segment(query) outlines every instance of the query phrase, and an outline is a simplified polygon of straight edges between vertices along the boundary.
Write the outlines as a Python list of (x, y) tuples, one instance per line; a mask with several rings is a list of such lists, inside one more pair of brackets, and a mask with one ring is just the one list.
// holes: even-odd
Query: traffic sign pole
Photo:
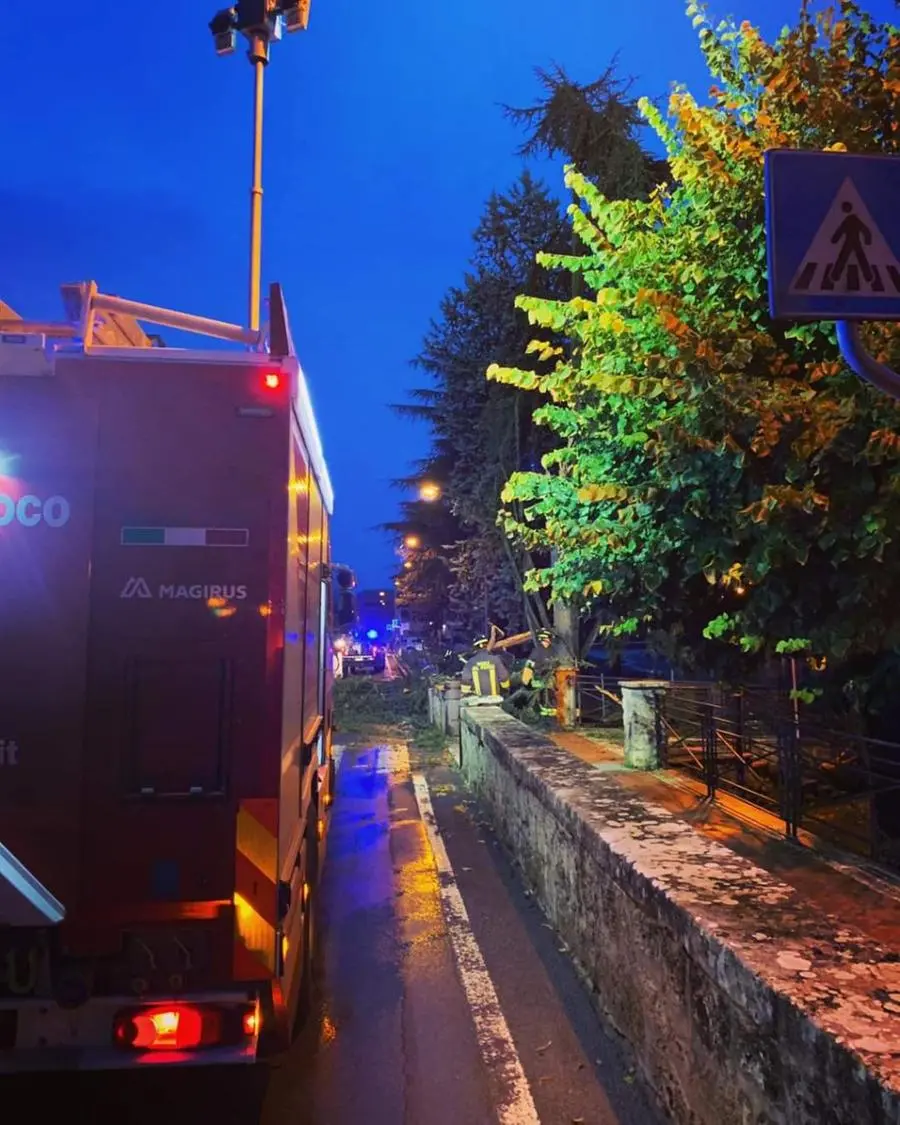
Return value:
[(858, 325), (860, 321), (900, 321), (900, 215), (895, 204), (900, 195), (900, 157), (786, 150), (771, 150), (765, 154), (765, 190), (770, 312), (774, 319), (802, 321), (836, 320), (837, 338), (842, 357), (858, 377), (900, 400), (900, 375), (871, 357), (863, 346)]
[(848, 321), (837, 321), (836, 326), (837, 339), (841, 354), (847, 364), (859, 378), (870, 383), (878, 389), (895, 398), (900, 399), (900, 374), (875, 359), (865, 349), (862, 343), (858, 323)]

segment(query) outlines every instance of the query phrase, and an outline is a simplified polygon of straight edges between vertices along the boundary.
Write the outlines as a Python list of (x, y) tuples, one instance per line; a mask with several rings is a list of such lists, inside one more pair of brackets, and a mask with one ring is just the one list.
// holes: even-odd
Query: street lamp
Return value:
[(433, 482), (427, 481), (421, 484), (419, 488), (419, 495), (420, 499), (426, 502), (434, 502), (441, 498), (441, 489), (439, 485)]
[(264, 68), (269, 62), (269, 42), (280, 40), (285, 29), (289, 32), (307, 29), (310, 0), (239, 0), (232, 7), (218, 11), (209, 24), (217, 54), (226, 55), (235, 52), (238, 32), (242, 33), (249, 41), (248, 57), (254, 69), (253, 153), (250, 201), (249, 329), (259, 331), (260, 322), (262, 207), (262, 149)]
[(418, 549), (421, 545), (421, 539), (416, 535), (407, 535), (404, 541), (404, 545), (409, 549)]

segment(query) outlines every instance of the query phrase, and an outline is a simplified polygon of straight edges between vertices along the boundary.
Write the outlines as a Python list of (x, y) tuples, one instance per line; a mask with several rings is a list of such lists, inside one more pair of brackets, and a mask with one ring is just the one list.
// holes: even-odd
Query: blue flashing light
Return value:
[(366, 635), (369, 640), (375, 640), (378, 636), (378, 631), (374, 629), (371, 629), (367, 631)]
[(19, 457), (0, 448), (0, 477), (5, 477), (10, 478), (14, 476), (17, 462), (19, 461)]

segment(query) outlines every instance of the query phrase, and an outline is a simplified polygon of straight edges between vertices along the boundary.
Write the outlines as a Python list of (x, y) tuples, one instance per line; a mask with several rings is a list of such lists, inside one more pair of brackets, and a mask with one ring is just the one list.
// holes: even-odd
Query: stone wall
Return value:
[(900, 1122), (900, 965), (898, 957), (841, 921), (814, 912), (794, 890), (757, 866), (615, 783), (612, 777), (574, 758), (494, 706), (462, 710), (462, 766), (468, 780), (490, 809), (495, 829), (520, 866), (525, 879), (567, 946), (602, 1011), (631, 1044), (640, 1067), (674, 1121), (694, 1125), (896, 1125)]
[(445, 734), (457, 737), (459, 733), (459, 720), (461, 701), (460, 687), (457, 681), (451, 684), (444, 683), (430, 685), (428, 689), (428, 700), (429, 722)]

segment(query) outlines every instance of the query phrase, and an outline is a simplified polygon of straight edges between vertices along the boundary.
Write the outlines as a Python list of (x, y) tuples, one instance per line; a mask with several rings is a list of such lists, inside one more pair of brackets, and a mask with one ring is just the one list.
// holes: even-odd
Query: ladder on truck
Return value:
[(138, 302), (99, 292), (96, 283), (91, 281), (62, 285), (61, 291), (67, 319), (63, 322), (27, 321), (0, 299), (0, 343), (25, 343), (26, 339), (33, 340), (36, 350), (41, 340), (44, 348), (51, 341), (71, 341), (87, 351), (93, 348), (147, 348), (163, 346), (160, 337), (146, 334), (139, 321), (245, 345), (250, 350), (280, 357), (292, 356), (294, 352), (281, 285), (276, 283), (271, 284), (269, 305), (270, 323), (257, 330), (205, 317)]

